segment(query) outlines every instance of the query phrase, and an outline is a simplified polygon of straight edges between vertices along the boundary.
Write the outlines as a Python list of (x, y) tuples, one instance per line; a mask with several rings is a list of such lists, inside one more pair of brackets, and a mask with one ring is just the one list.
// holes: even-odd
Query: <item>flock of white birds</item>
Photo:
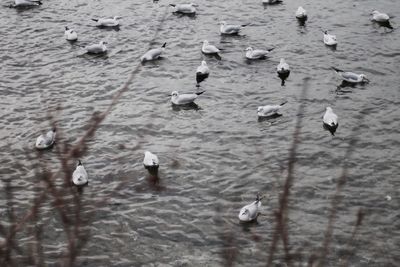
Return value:
[[(262, 198), (258, 194), (256, 200), (241, 209), (238, 216), (240, 221), (245, 222), (251, 222), (256, 220), (258, 216)], [(173, 105), (191, 105), (203, 92), (179, 94), (178, 90), (171, 93), (171, 101)], [(326, 111), (323, 116), (323, 127), (334, 135), (338, 125), (338, 117), (333, 111), (331, 107), (326, 107)], [(56, 129), (53, 129), (45, 134), (40, 135), (37, 139), (36, 144), (36, 148), (40, 150), (49, 149), (54, 145), (56, 138)], [(359, 83), (370, 82), (365, 75), (333, 68), (336, 73), (341, 77), (343, 81), (350, 83)], [(77, 186), (83, 186), (88, 184), (88, 175), (80, 160), (72, 176), (72, 182)], [(259, 117), (269, 117), (280, 116), (279, 111), (286, 102), (276, 105), (258, 106), (257, 113)], [(152, 174), (156, 174), (159, 166), (158, 156), (146, 150), (143, 162), (144, 166)], [(220, 33), (226, 35), (238, 35), (242, 29), (249, 25), (236, 25), (221, 21), (220, 24)], [(265, 50), (248, 47), (244, 56), (249, 60), (253, 60), (264, 59), (274, 48)], [(140, 59), (142, 63), (159, 59), (165, 50), (166, 42), (160, 47), (151, 49), (144, 54)], [(182, 14), (191, 15), (195, 14), (197, 5), (192, 3), (188, 4), (169, 4), (174, 8), (173, 12)], [(98, 27), (118, 27), (121, 17), (117, 16), (111, 18), (103, 18), (93, 19)], [(107, 53), (106, 42), (102, 41), (96, 44), (92, 44), (85, 47), (88, 54), (100, 54)], [(283, 57), (277, 67), (277, 72), (284, 86), (284, 80), (290, 75), (290, 68)], [(210, 72), (206, 62), (203, 60), (196, 71), (196, 80), (198, 84), (208, 77)], [(202, 53), (218, 56), (221, 50), (204, 39), (201, 49)], [(15, 8), (37, 6), (43, 3), (39, 0), (15, 0), (15, 4), (9, 6)], [(386, 14), (375, 10), (371, 13), (373, 21), (380, 23), (389, 23), (390, 17)], [(323, 31), (323, 42), (328, 46), (336, 46), (338, 43), (336, 36)], [(65, 27), (65, 36), (66, 40), (73, 42), (78, 40), (78, 35), (75, 30)], [(308, 17), (307, 12), (304, 8), (300, 6), (295, 13), (295, 17), (304, 24)], [(283, 2), (280, 0), (262, 0), (262, 4), (277, 4)]]

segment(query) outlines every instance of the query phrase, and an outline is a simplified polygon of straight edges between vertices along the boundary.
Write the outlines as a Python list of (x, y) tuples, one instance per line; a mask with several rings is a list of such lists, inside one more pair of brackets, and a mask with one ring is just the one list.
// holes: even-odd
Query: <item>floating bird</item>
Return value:
[(274, 4), (278, 4), (284, 2), (281, 0), (262, 0), (262, 3), (265, 4), (273, 5)]
[(220, 52), (220, 48), (219, 50), (216, 46), (209, 44), (210, 43), (206, 40), (204, 40), (203, 43), (202, 48), (202, 52), (205, 54), (217, 54)]
[(261, 59), (266, 57), (268, 53), (274, 49), (274, 48), (269, 49), (267, 50), (263, 50), (259, 49), (253, 50), (253, 48), (252, 47), (248, 47), (244, 50), (246, 51), (246, 55), (245, 55), (247, 59)]
[(283, 74), (290, 73), (290, 69), (289, 65), (286, 62), (284, 58), (282, 58), (281, 57), (280, 62), (277, 67), (277, 70), (278, 74)]
[(248, 26), (246, 25), (228, 25), (225, 21), (221, 21), (220, 24), (220, 33), (222, 34), (229, 35), (233, 35), (238, 34), (243, 27)]
[(323, 125), (324, 129), (329, 130), (329, 131), (334, 137), (334, 134), (338, 126), (338, 118), (337, 116), (333, 111), (331, 107), (327, 107), (326, 110), (326, 111), (323, 117)]
[(15, 0), (15, 1), (14, 5), (11, 5), (9, 6), (13, 8), (18, 7), (28, 7), (42, 5), (42, 2), (39, 0)]
[(285, 103), (286, 105), (286, 102), (281, 103), (283, 104), (277, 105), (273, 105), (259, 106), (257, 110), (257, 113), (259, 117), (268, 117), (276, 115), (281, 115), (277, 113)]
[(189, 4), (170, 4), (170, 6), (174, 7), (174, 11), (172, 11), (176, 13), (189, 14), (195, 14), (196, 12), (196, 8), (194, 7), (198, 6), (192, 3), (191, 3)]
[(69, 29), (69, 28), (67, 25), (65, 28), (65, 36), (66, 40), (71, 41), (76, 41), (78, 38), (77, 34), (73, 29)]
[(164, 52), (166, 45), (166, 43), (164, 43), (161, 47), (152, 49), (146, 52), (141, 58), (141, 62), (149, 61), (154, 60), (160, 58), (161, 54)]
[(158, 169), (159, 165), (159, 161), (157, 156), (154, 154), (148, 151), (145, 151), (145, 155), (144, 157), (143, 164), (146, 169), (150, 169), (150, 168), (154, 169)]
[(95, 26), (102, 27), (115, 27), (119, 26), (119, 21), (117, 21), (123, 17), (117, 16), (112, 17), (114, 18), (108, 18), (92, 19), (93, 21), (97, 22), (97, 25)]
[(332, 46), (336, 46), (337, 44), (337, 40), (335, 35), (328, 34), (328, 31), (324, 31), (323, 40), (325, 44), (325, 45)]
[(87, 53), (95, 54), (99, 54), (106, 53), (107, 51), (107, 47), (104, 45), (108, 43), (104, 41), (101, 41), (101, 42), (97, 44), (93, 44), (85, 47), (85, 48), (87, 51)]
[(342, 70), (332, 67), (339, 76), (345, 81), (351, 83), (360, 83), (369, 82), (369, 78), (368, 80), (365, 74), (358, 74), (351, 72), (346, 72)]
[(41, 150), (50, 148), (54, 145), (56, 136), (56, 128), (54, 128), (50, 131), (49, 131), (45, 134), (40, 135), (37, 139), (35, 145), (38, 150)]
[(196, 93), (184, 94), (179, 94), (178, 91), (174, 91), (171, 95), (171, 102), (175, 105), (185, 105), (193, 103), (196, 98), (203, 93), (204, 93), (204, 91)]
[(241, 209), (238, 216), (240, 221), (243, 222), (251, 222), (256, 220), (259, 214), (259, 209), (261, 206), (261, 201), (259, 200), (263, 199), (257, 194), (256, 200), (250, 204), (247, 205), (241, 208)]
[(371, 14), (373, 15), (372, 20), (378, 22), (389, 22), (390, 17), (387, 14), (379, 12), (380, 11), (374, 10)]
[(306, 10), (302, 7), (301, 6), (299, 7), (298, 8), (295, 14), (297, 19), (304, 20), (308, 19), (307, 18), (307, 14)]
[(76, 168), (73, 173), (72, 177), (72, 181), (74, 185), (79, 186), (83, 186), (88, 184), (88, 176), (86, 171), (80, 160), (79, 160)]
[(208, 67), (206, 61), (203, 60), (201, 63), (201, 65), (197, 67), (196, 74), (196, 80), (198, 84), (208, 77), (210, 72)]

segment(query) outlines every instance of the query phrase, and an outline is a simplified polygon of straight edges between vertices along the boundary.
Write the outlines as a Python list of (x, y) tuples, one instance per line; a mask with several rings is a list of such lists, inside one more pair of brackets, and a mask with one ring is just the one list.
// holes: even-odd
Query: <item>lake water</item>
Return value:
[[(265, 266), (275, 224), (274, 213), (278, 206), (279, 194), (287, 173), (287, 161), (297, 118), (301, 115), (302, 125), (290, 199), (289, 232), (292, 253), (301, 250), (303, 265), (322, 244), (337, 180), (345, 161), (350, 168), (337, 214), (327, 266), (338, 266), (352, 232), (358, 209), (363, 208), (365, 217), (354, 241), (354, 254), (348, 259), (351, 266), (398, 266), (400, 261), (399, 134), (400, 35), (398, 30), (400, 2), (387, 0), (329, 1), (306, 0), (302, 2), (287, 0), (281, 5), (263, 6), (260, 1), (238, 0), (227, 1), (197, 0), (198, 10), (196, 17), (174, 15), (168, 1), (88, 1), (44, 1), (42, 6), (27, 10), (0, 8), (1, 34), (0, 120), (1, 176), (12, 180), (15, 205), (20, 214), (30, 205), (35, 191), (34, 166), (38, 163), (26, 159), (26, 151), (34, 151), (36, 136), (50, 128), (47, 112), (61, 105), (62, 111), (57, 115), (59, 130), (71, 145), (82, 136), (94, 111), (105, 111), (115, 94), (125, 82), (152, 40), (161, 20), (167, 12), (152, 47), (167, 43), (164, 59), (141, 66), (133, 82), (90, 141), (90, 149), (82, 159), (91, 180), (82, 197), (84, 202), (106, 198), (106, 203), (100, 206), (86, 204), (85, 209), (96, 212), (90, 227), (90, 239), (78, 260), (78, 266), (220, 266), (224, 261), (221, 252), (224, 243), (221, 233), (234, 233), (238, 266)], [(43, 248), (49, 265), (54, 263), (64, 249), (65, 236), (53, 207), (48, 204), (43, 207), (42, 224), (46, 226)], [(200, 86), (206, 92), (196, 100), (197, 108), (172, 108), (168, 95), (173, 91), (188, 92), (196, 90), (195, 69), (205, 58), (212, 73)], [(241, 207), (253, 201), (257, 192), (266, 195), (258, 223), (245, 227), (239, 224), (237, 216)], [(150, 186), (142, 162), (145, 149), (156, 153), (160, 160), (159, 187)], [(341, 82), (331, 66), (366, 74), (371, 83), (337, 89)], [(257, 120), (257, 106), (278, 103), (288, 101), (281, 110), (283, 116), (269, 120)], [(327, 106), (331, 106), (340, 119), (335, 138), (322, 128), (322, 116)], [(120, 31), (95, 28), (91, 17), (123, 16)], [(266, 60), (247, 62), (244, 56), (244, 49), (249, 46), (256, 48), (275, 48)], [(250, 23), (239, 36), (220, 36), (219, 20), (241, 24)], [(82, 46), (107, 40), (109, 51), (105, 57), (85, 55)], [(392, 30), (369, 21), (374, 8), (392, 15)], [(220, 60), (202, 55), (200, 42), (206, 39), (223, 49)], [(292, 70), (284, 88), (275, 71), (281, 57), (285, 57)], [(339, 43), (335, 51), (323, 44), (321, 31), (326, 29), (337, 35)], [(304, 27), (295, 20), (294, 13), (300, 3), (310, 15)], [(67, 24), (78, 32), (79, 41), (70, 45), (64, 38), (64, 28)], [(44, 152), (41, 160), (53, 169), (59, 167), (54, 150)], [(357, 141), (351, 156), (343, 161), (350, 140), (355, 132)], [(7, 221), (5, 195), (1, 192), (0, 205), (3, 221)], [(278, 264), (283, 253), (280, 248), (275, 259)], [(300, 104), (305, 104), (303, 114), (297, 114)], [(305, 80), (307, 84), (306, 95), (301, 95)], [(22, 245), (30, 238), (20, 240)]]

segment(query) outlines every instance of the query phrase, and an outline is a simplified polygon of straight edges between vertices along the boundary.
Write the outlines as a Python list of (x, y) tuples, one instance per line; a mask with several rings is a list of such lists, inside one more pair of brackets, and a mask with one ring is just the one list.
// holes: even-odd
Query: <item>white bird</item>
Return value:
[(42, 2), (39, 0), (15, 0), (15, 1), (14, 5), (10, 5), (10, 7), (24, 7), (35, 6), (42, 5)]
[(241, 208), (241, 209), (238, 216), (240, 221), (243, 222), (251, 222), (256, 220), (259, 214), (259, 209), (261, 206), (261, 198), (257, 194), (256, 200), (250, 204), (247, 205)]
[(149, 168), (157, 169), (159, 166), (159, 162), (158, 157), (154, 154), (148, 151), (145, 151), (145, 155), (144, 157), (143, 164), (146, 169), (151, 169)]
[(203, 43), (202, 48), (202, 52), (205, 54), (217, 54), (220, 52), (220, 48), (219, 50), (216, 46), (209, 44), (210, 43), (206, 40), (204, 40)]
[(166, 43), (164, 43), (161, 47), (152, 49), (146, 52), (141, 58), (141, 62), (149, 61), (154, 60), (159, 58), (164, 51), (166, 46)]
[(119, 26), (119, 21), (117, 21), (123, 17), (117, 16), (112, 17), (114, 18), (108, 18), (92, 19), (93, 21), (97, 22), (97, 26), (100, 27), (115, 27)]
[(196, 79), (197, 83), (199, 83), (205, 79), (209, 76), (209, 67), (207, 65), (206, 61), (203, 60), (201, 63), (201, 65), (197, 67), (196, 74)]
[(284, 58), (282, 58), (281, 57), (280, 62), (277, 67), (277, 70), (278, 74), (285, 74), (289, 72), (290, 72), (290, 68), (288, 64), (286, 62)]
[(259, 117), (269, 117), (275, 115), (279, 115), (278, 112), (286, 102), (281, 103), (283, 104), (277, 105), (273, 105), (259, 106), (257, 110), (257, 113)]
[(248, 47), (244, 50), (246, 51), (246, 55), (245, 55), (247, 59), (261, 59), (266, 57), (269, 53), (269, 52), (273, 50), (275, 48), (267, 49), (269, 50), (255, 49), (254, 51), (252, 47)]
[(277, 4), (282, 2), (282, 0), (262, 0), (262, 3), (265, 4), (271, 4), (269, 5)]
[(388, 22), (390, 18), (386, 13), (382, 13), (376, 10), (374, 10), (371, 14), (373, 15), (372, 20), (378, 22)]
[(80, 160), (79, 160), (76, 168), (73, 173), (72, 177), (72, 181), (74, 185), (79, 186), (83, 186), (88, 184), (88, 176), (86, 171)]
[(85, 47), (88, 53), (95, 54), (99, 54), (108, 52), (107, 51), (107, 47), (104, 45), (108, 43), (104, 41), (101, 41), (101, 42), (97, 44), (93, 44)]
[(295, 15), (296, 15), (296, 18), (301, 19), (305, 19), (307, 18), (307, 14), (306, 10), (302, 7), (301, 6), (299, 7), (298, 8)]
[(189, 4), (170, 4), (170, 6), (174, 7), (174, 12), (178, 13), (187, 14), (195, 14), (196, 12), (196, 8), (194, 8), (198, 5), (191, 3)]
[(39, 150), (50, 148), (54, 145), (56, 136), (56, 128), (54, 128), (50, 131), (49, 131), (45, 134), (40, 135), (37, 139), (36, 142), (35, 147)]
[(243, 27), (248, 26), (246, 25), (230, 25), (225, 22), (226, 21), (221, 21), (220, 24), (220, 33), (222, 34), (231, 35), (238, 34)]
[(64, 33), (66, 40), (71, 41), (76, 41), (78, 38), (77, 34), (73, 29), (69, 29), (69, 28), (67, 25), (65, 28), (65, 35)]
[(325, 45), (332, 46), (338, 45), (336, 44), (338, 43), (335, 35), (329, 34), (328, 35), (328, 31), (324, 31), (323, 38), (323, 42), (324, 40)]
[(173, 91), (171, 95), (171, 102), (175, 105), (185, 105), (193, 103), (196, 98), (201, 94), (205, 92), (204, 91), (196, 93), (183, 94), (179, 94), (178, 91)]
[(369, 78), (368, 80), (365, 74), (358, 74), (351, 72), (346, 72), (342, 70), (332, 67), (335, 71), (344, 81), (352, 83), (360, 83), (369, 82)]
[(331, 132), (331, 133), (333, 136), (338, 126), (338, 117), (333, 111), (331, 107), (327, 107), (326, 110), (326, 111), (323, 117), (323, 127)]

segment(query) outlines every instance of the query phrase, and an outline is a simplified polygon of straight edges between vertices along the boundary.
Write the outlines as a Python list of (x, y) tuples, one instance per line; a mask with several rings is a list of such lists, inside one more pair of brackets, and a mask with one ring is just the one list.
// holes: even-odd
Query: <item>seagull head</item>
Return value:
[(177, 97), (178, 95), (178, 91), (173, 91), (171, 94), (172, 97)]
[(224, 21), (220, 21), (220, 23), (218, 24), (222, 25), (226, 25), (226, 22)]
[(205, 60), (204, 59), (201, 63), (202, 66), (207, 66), (207, 64)]
[(285, 59), (283, 58), (280, 59), (280, 64), (284, 64), (285, 63)]
[(331, 107), (326, 107), (326, 111), (331, 112), (333, 112)]
[(69, 29), (69, 27), (67, 26), (65, 26), (65, 30), (68, 31)]
[(203, 45), (208, 45), (209, 44), (208, 40), (204, 40), (203, 43)]
[(198, 7), (198, 5), (194, 3), (190, 3), (190, 5), (194, 7)]
[(364, 74), (360, 74), (360, 79), (361, 77), (362, 81), (367, 82), (371, 81), (365, 76), (367, 75)]
[(263, 111), (263, 107), (261, 106), (259, 106), (257, 110), (257, 112), (262, 112)]
[(105, 41), (100, 41), (100, 45), (104, 45), (108, 43)]
[(114, 16), (114, 20), (122, 19), (122, 17), (120, 16)]
[(252, 51), (254, 49), (252, 47), (248, 47), (244, 50), (247, 51)]
[(380, 12), (376, 10), (375, 10), (370, 13), (373, 15), (381, 13)]

